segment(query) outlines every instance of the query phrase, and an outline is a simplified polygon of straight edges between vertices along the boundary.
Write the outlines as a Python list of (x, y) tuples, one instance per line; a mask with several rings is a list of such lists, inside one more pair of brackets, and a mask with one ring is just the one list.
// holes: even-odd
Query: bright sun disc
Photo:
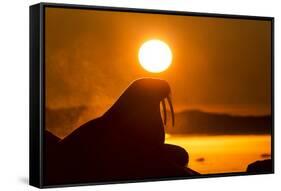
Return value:
[(158, 40), (150, 40), (142, 44), (142, 45), (139, 50), (139, 55), (138, 55), (141, 66), (145, 69), (150, 72), (157, 73), (161, 72), (167, 69), (170, 65), (172, 61), (172, 53), (168, 45), (162, 41)]

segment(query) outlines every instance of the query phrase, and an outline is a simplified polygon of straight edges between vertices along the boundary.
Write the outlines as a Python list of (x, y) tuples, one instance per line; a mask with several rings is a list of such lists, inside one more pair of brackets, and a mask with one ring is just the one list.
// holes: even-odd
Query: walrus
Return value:
[[(170, 106), (172, 122), (174, 126), (174, 111), (171, 99), (171, 91), (170, 87), (166, 81), (158, 79), (148, 78), (144, 78), (133, 81), (129, 86), (122, 94), (119, 98), (113, 105), (102, 117), (105, 120), (113, 122), (118, 125), (118, 129), (113, 126), (113, 131), (117, 130), (116, 134), (124, 133), (123, 135), (129, 136), (125, 140), (130, 144), (137, 145), (141, 143), (142, 147), (146, 144), (151, 146), (155, 146), (163, 144), (165, 139), (165, 135), (164, 126), (166, 122), (167, 115), (165, 101), (166, 98)], [(160, 111), (160, 101), (162, 104), (164, 113), (163, 118), (164, 124), (163, 124)]]
[[(81, 182), (120, 180), (143, 178), (155, 178), (173, 176), (182, 176), (189, 175), (185, 167), (188, 162), (188, 154), (184, 149), (178, 146), (165, 144), (165, 126), (167, 122), (167, 114), (165, 100), (167, 100), (171, 112), (172, 126), (175, 122), (173, 105), (171, 99), (171, 90), (169, 84), (165, 80), (150, 78), (144, 78), (133, 81), (128, 87), (111, 107), (100, 117), (85, 123), (65, 138), (59, 142), (58, 147), (61, 156), (57, 166), (60, 171), (57, 175), (58, 181)], [(163, 108), (163, 120), (161, 116), (160, 104)]]

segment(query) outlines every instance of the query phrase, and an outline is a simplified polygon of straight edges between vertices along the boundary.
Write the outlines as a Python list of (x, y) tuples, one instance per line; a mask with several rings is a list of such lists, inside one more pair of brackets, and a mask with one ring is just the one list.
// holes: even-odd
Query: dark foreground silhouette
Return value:
[(265, 159), (267, 160), (262, 160), (254, 162), (248, 165), (247, 170), (247, 172), (252, 173), (271, 173), (273, 171), (272, 164), (272, 160), (270, 159)]
[[(170, 97), (171, 91), (168, 82), (158, 79), (145, 78), (134, 81), (123, 93), (110, 109), (102, 117), (89, 121), (78, 128), (68, 136), (62, 140), (56, 137), (52, 134), (46, 131), (45, 138), (45, 166), (44, 170), (45, 176), (44, 183), (49, 185), (54, 184), (82, 183), (93, 182), (130, 180), (160, 178), (177, 177), (181, 177), (193, 175), (200, 174), (186, 167), (189, 159), (188, 154), (184, 149), (178, 146), (164, 143), (165, 138), (164, 125), (166, 122), (166, 99), (170, 107), (172, 117), (172, 123), (174, 123), (174, 117), (173, 106)], [(159, 104), (162, 103), (164, 113), (162, 121)]]

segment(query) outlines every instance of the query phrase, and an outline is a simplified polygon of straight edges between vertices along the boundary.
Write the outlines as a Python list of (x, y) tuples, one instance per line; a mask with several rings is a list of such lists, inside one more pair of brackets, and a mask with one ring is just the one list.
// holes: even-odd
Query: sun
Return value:
[(155, 40), (150, 40), (143, 43), (139, 50), (139, 54), (138, 55), (139, 61), (142, 67), (146, 70), (153, 73), (159, 73), (164, 71), (171, 65), (172, 61), (172, 52), (169, 46), (164, 42), (163, 41), (154, 39)]

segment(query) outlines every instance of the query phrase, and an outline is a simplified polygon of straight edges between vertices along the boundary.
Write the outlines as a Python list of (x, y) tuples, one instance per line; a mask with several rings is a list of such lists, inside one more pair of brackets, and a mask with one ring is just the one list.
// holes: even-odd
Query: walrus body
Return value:
[[(48, 183), (55, 184), (64, 183), (123, 180), (127, 180), (178, 176), (184, 176), (189, 175), (185, 167), (188, 162), (188, 154), (183, 148), (173, 145), (164, 144), (165, 138), (164, 124), (161, 117), (160, 108), (160, 103), (170, 95), (171, 91), (167, 82), (162, 80), (156, 79), (146, 78), (134, 81), (123, 93), (108, 111), (101, 117), (90, 121), (84, 124), (58, 143), (59, 157), (57, 165), (58, 170), (55, 177)], [(166, 124), (166, 109), (164, 105), (164, 120)], [(173, 108), (169, 99), (168, 101), (173, 115)]]

